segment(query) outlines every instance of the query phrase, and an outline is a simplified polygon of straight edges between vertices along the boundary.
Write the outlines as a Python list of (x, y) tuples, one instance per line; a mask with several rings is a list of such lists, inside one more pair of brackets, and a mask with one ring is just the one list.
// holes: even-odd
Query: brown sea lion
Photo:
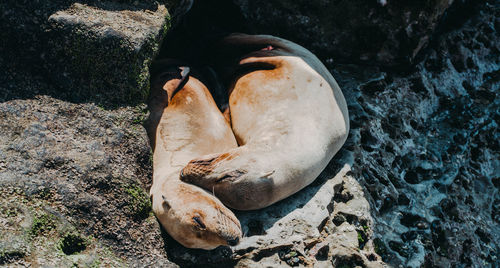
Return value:
[(150, 116), (145, 125), (154, 151), (153, 160), (153, 182), (150, 192), (153, 210), (162, 225), (171, 236), (185, 247), (207, 249), (212, 249), (221, 245), (236, 245), (242, 235), (240, 223), (231, 210), (224, 206), (216, 197), (197, 186), (180, 181), (179, 176), (180, 171), (191, 159), (207, 154), (227, 151), (236, 147), (237, 143), (229, 125), (217, 107), (210, 93), (203, 83), (195, 77), (194, 71), (174, 61), (163, 61), (156, 64), (154, 69), (161, 69), (163, 73), (155, 74), (156, 78), (152, 80), (152, 90), (149, 102)]
[(219, 55), (229, 55), (223, 65), (228, 67), (233, 59), (237, 67), (230, 72), (235, 77), (229, 89), (229, 105), (232, 128), (240, 147), (218, 154), (213, 154), (192, 160), (182, 171), (181, 180), (200, 186), (213, 192), (225, 205), (240, 210), (251, 210), (266, 207), (293, 194), (308, 185), (316, 178), (345, 142), (349, 128), (347, 105), (339, 86), (324, 65), (308, 50), (292, 42), (274, 36), (234, 34), (224, 39), (219, 47), (220, 51)]

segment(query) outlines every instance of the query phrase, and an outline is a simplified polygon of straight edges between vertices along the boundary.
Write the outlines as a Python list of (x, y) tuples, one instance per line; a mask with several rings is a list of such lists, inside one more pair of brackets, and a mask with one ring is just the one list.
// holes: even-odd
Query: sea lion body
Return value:
[(347, 106), (339, 87), (324, 65), (309, 51), (291, 42), (271, 36), (232, 35), (224, 40), (230, 52), (232, 46), (250, 46), (254, 50), (240, 58), (237, 69), (241, 70), (230, 89), (229, 104), (232, 128), (240, 146), (221, 154), (215, 154), (192, 160), (183, 170), (181, 180), (213, 190), (223, 203), (230, 207), (241, 210), (259, 209), (270, 205), (291, 195), (308, 185), (316, 178), (345, 142), (349, 128)]
[[(160, 79), (152, 86), (152, 96), (149, 103), (150, 113), (149, 124), (146, 125), (154, 151), (153, 160), (153, 182), (150, 192), (153, 210), (162, 225), (171, 236), (183, 245), (190, 248), (212, 249), (221, 245), (235, 245), (241, 237), (241, 227), (235, 215), (214, 196), (206, 191), (196, 186), (182, 182), (179, 178), (180, 171), (191, 159), (207, 154), (227, 151), (235, 148), (237, 144), (230, 127), (217, 107), (208, 90), (198, 79), (191, 77), (182, 88), (176, 89), (182, 79), (172, 77)], [(173, 72), (175, 75), (176, 67)]]

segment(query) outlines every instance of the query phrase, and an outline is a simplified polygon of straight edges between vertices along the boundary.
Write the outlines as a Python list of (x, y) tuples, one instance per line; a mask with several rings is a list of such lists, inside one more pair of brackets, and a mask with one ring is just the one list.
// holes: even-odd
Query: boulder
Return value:
[(160, 4), (149, 1), (131, 3), (127, 1), (117, 2), (85, 1), (78, 3), (71, 1), (7, 1), (0, 6), (2, 30), (0, 48), (7, 54), (14, 54), (24, 59), (25, 63), (52, 81), (54, 85), (71, 94), (70, 99), (76, 101), (90, 100), (104, 104), (138, 103), (147, 96), (149, 85), (149, 65), (158, 52), (159, 45), (169, 26), (170, 16), (164, 2)]
[(343, 149), (353, 152), (354, 161), (352, 168), (353, 175), (360, 183), (370, 204), (374, 221), (375, 245), (376, 251), (386, 263), (395, 267), (449, 267), (455, 265), (462, 265), (474, 267), (495, 267), (498, 263), (500, 224), (499, 219), (498, 171), (500, 167), (498, 121), (500, 80), (500, 43), (498, 31), (500, 10), (497, 1), (486, 1), (466, 10), (467, 16), (446, 26), (447, 30), (432, 42), (425, 57), (412, 71), (404, 73), (376, 67), (361, 67), (357, 65), (336, 65), (333, 72), (345, 94), (349, 108), (351, 126), (350, 137)]

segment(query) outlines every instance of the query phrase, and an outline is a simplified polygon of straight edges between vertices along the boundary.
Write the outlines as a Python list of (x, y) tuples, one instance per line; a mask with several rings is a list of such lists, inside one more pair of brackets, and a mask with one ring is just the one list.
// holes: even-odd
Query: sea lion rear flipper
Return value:
[(186, 66), (179, 67), (180, 71), (180, 75), (181, 75), (180, 81), (178, 85), (173, 92), (172, 92), (170, 97), (169, 98), (170, 101), (178, 91), (179, 92), (186, 84), (189, 80), (190, 68)]
[(222, 108), (222, 113), (224, 117), (229, 124), (231, 123), (230, 109), (229, 105), (224, 105), (222, 106), (223, 110)]

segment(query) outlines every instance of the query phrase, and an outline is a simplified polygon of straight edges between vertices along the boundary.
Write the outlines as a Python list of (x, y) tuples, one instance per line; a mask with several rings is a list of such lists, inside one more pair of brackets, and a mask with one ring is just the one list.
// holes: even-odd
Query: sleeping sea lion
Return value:
[(266, 207), (293, 194), (308, 185), (316, 178), (345, 142), (349, 128), (347, 105), (339, 86), (324, 65), (308, 50), (292, 42), (274, 36), (234, 34), (224, 39), (219, 47), (221, 56), (222, 67), (231, 66), (232, 60), (237, 66), (230, 70), (218, 68), (226, 80), (228, 74), (233, 75), (232, 83), (229, 87), (229, 106), (232, 128), (240, 147), (218, 154), (213, 154), (192, 160), (181, 172), (181, 180), (200, 186), (214, 193), (225, 205), (240, 210), (251, 210)]
[(193, 70), (174, 61), (163, 61), (156, 64), (153, 69), (161, 69), (163, 73), (153, 74), (156, 78), (152, 80), (152, 91), (148, 104), (150, 111), (150, 115), (145, 125), (147, 130), (154, 153), (153, 158), (153, 183), (150, 191), (153, 211), (166, 231), (176, 240), (184, 246), (190, 248), (212, 249), (221, 245), (236, 245), (242, 235), (240, 223), (231, 210), (224, 206), (216, 197), (197, 186), (180, 181), (179, 176), (180, 171), (191, 159), (207, 154), (227, 151), (236, 147), (237, 143), (229, 125), (217, 107), (208, 90), (202, 82), (196, 78)]

